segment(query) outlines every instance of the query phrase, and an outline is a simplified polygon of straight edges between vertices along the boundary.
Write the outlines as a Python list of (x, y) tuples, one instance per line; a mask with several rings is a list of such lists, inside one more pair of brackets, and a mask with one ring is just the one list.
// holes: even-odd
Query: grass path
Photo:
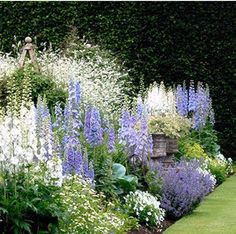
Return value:
[(236, 234), (236, 174), (235, 174), (229, 178), (212, 193), (204, 199), (200, 206), (195, 209), (193, 213), (185, 217), (178, 221), (163, 233), (166, 234)]

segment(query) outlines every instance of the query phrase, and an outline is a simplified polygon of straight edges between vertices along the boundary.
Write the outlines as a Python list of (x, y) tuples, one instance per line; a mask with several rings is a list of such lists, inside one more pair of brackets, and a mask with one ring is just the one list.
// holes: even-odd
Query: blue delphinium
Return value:
[(108, 133), (110, 129), (110, 123), (109, 119), (105, 118), (103, 118), (102, 124), (103, 128), (103, 132), (106, 133)]
[(69, 95), (67, 104), (64, 110), (64, 122), (63, 126), (64, 136), (61, 146), (63, 146), (63, 174), (77, 174), (81, 175), (85, 178), (94, 179), (90, 174), (95, 173), (91, 171), (94, 170), (88, 166), (89, 162), (86, 156), (82, 154), (81, 144), (80, 139), (80, 134), (82, 126), (81, 118), (80, 113), (80, 97), (81, 93), (80, 84), (77, 82), (72, 82), (72, 80), (69, 84)]
[(85, 113), (84, 128), (84, 135), (87, 140), (89, 138), (90, 126), (91, 111), (91, 108), (88, 108)]
[(185, 83), (183, 86), (179, 85), (177, 86), (176, 93), (176, 105), (177, 111), (181, 116), (186, 117), (187, 117), (188, 113), (188, 98), (187, 91), (185, 85)]
[(149, 134), (148, 132), (148, 128), (147, 119), (143, 116), (141, 116), (141, 121), (140, 119), (141, 125), (140, 129), (137, 133), (137, 144), (135, 148), (134, 154), (138, 156), (140, 161), (144, 164), (148, 161), (148, 156), (152, 154), (152, 138)]
[(132, 156), (134, 155), (134, 151), (137, 144), (137, 137), (138, 139), (137, 133), (134, 128), (134, 119), (130, 114), (128, 110), (124, 110), (122, 113), (120, 120), (119, 137), (120, 142), (124, 145), (129, 155)]
[(95, 107), (93, 107), (91, 108), (90, 125), (88, 137), (88, 141), (91, 146), (96, 146), (101, 144), (103, 139), (103, 132), (101, 124), (101, 120), (99, 112)]
[(94, 179), (94, 171), (92, 163), (93, 162), (89, 162), (86, 151), (83, 156), (83, 176), (91, 181), (95, 180)]
[(179, 85), (177, 86), (176, 93), (176, 107), (177, 111), (181, 116), (186, 117), (191, 117), (192, 119), (193, 124), (192, 128), (197, 130), (205, 126), (206, 122), (209, 121), (213, 124), (214, 124), (214, 114), (212, 106), (212, 101), (210, 97), (209, 88), (208, 86), (204, 87), (202, 83), (198, 81), (197, 90), (195, 90), (193, 80), (192, 82), (191, 80), (190, 85), (188, 92), (187, 91), (184, 82), (183, 86)]
[(59, 102), (57, 102), (55, 108), (55, 122), (53, 124), (53, 130), (58, 128), (61, 127), (62, 127), (63, 123), (63, 112), (61, 106)]
[(142, 113), (140, 112), (141, 108), (137, 108), (138, 113), (134, 116), (128, 111), (127, 110), (123, 111), (120, 121), (119, 137), (120, 141), (124, 144), (126, 149), (129, 156), (129, 160), (133, 163), (140, 162), (144, 164), (146, 164), (148, 156), (152, 153), (152, 139), (148, 132), (147, 115), (146, 117), (142, 108)]
[(196, 94), (193, 81), (190, 81), (190, 85), (188, 95), (188, 112), (195, 111), (196, 109)]
[(210, 100), (209, 89), (206, 89), (204, 88), (202, 83), (200, 81), (198, 84), (196, 95), (196, 108), (193, 114), (193, 128), (195, 129), (199, 129), (203, 127), (208, 119), (210, 110)]
[(115, 150), (115, 132), (113, 128), (110, 128), (108, 131), (108, 151), (109, 153), (113, 153)]
[(144, 105), (142, 101), (141, 97), (139, 97), (137, 103), (136, 112), (136, 116), (139, 120), (142, 116), (144, 111)]

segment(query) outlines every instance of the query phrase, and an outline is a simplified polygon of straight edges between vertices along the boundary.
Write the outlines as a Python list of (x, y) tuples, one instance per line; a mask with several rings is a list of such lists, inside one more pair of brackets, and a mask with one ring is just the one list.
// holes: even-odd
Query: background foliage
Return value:
[(11, 46), (14, 42), (14, 36), (20, 41), (27, 35), (36, 36), (38, 42), (50, 42), (56, 47), (65, 47), (65, 39), (72, 28), (77, 28), (79, 36), (84, 36), (93, 42), (99, 43), (116, 53), (121, 59), (126, 61), (126, 66), (131, 69), (130, 75), (134, 77), (134, 88), (138, 88), (142, 76), (146, 86), (152, 82), (164, 80), (167, 84), (181, 82), (185, 80), (199, 80), (209, 83), (213, 104), (216, 114), (216, 128), (220, 133), (220, 143), (223, 147), (223, 153), (232, 157), (236, 154), (234, 144), (236, 136), (236, 94), (235, 90), (236, 84), (234, 64), (236, 43), (233, 36), (235, 32), (235, 2), (210, 2), (206, 3), (196, 2), (183, 3), (178, 2), (50, 2), (0, 2), (1, 13), (0, 24), (0, 49), (6, 52), (12, 51)]

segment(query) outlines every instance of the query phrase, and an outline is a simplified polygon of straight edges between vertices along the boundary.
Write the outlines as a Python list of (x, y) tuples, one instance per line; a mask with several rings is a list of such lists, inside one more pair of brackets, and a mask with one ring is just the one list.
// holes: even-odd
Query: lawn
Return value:
[(168, 234), (230, 234), (235, 234), (236, 232), (236, 178), (236, 174), (235, 174), (229, 178), (220, 186), (212, 193), (204, 199), (200, 206), (195, 209), (193, 213), (183, 218), (177, 222), (167, 230), (163, 233)]

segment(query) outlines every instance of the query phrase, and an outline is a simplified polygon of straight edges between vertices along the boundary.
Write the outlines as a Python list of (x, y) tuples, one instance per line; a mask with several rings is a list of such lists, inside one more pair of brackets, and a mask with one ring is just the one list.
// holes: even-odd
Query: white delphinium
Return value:
[(160, 85), (158, 85), (155, 83), (149, 88), (147, 96), (144, 101), (148, 109), (150, 114), (153, 115), (169, 113), (174, 113), (176, 112), (175, 103), (175, 97), (173, 89), (169, 88), (170, 89), (166, 89), (164, 84), (162, 81)]
[(61, 186), (63, 181), (63, 177), (62, 162), (60, 158), (56, 157), (52, 157), (51, 159), (46, 162), (46, 173), (44, 178), (44, 182), (47, 184), (51, 184), (59, 186)]
[(149, 226), (160, 226), (161, 223), (164, 219), (165, 213), (164, 209), (160, 208), (160, 202), (157, 200), (158, 199), (149, 193), (138, 190), (134, 192), (130, 192), (125, 198), (125, 200), (129, 213), (133, 215), (138, 218), (141, 223), (145, 223)]
[(0, 158), (4, 165), (12, 169), (14, 167), (15, 169), (20, 166), (30, 164), (33, 162), (34, 155), (36, 155), (37, 148), (36, 133), (36, 129), (34, 121), (34, 107), (32, 104), (31, 110), (26, 110), (23, 106), (21, 109), (20, 116), (18, 117), (10, 116), (6, 116), (1, 119), (0, 126)]

